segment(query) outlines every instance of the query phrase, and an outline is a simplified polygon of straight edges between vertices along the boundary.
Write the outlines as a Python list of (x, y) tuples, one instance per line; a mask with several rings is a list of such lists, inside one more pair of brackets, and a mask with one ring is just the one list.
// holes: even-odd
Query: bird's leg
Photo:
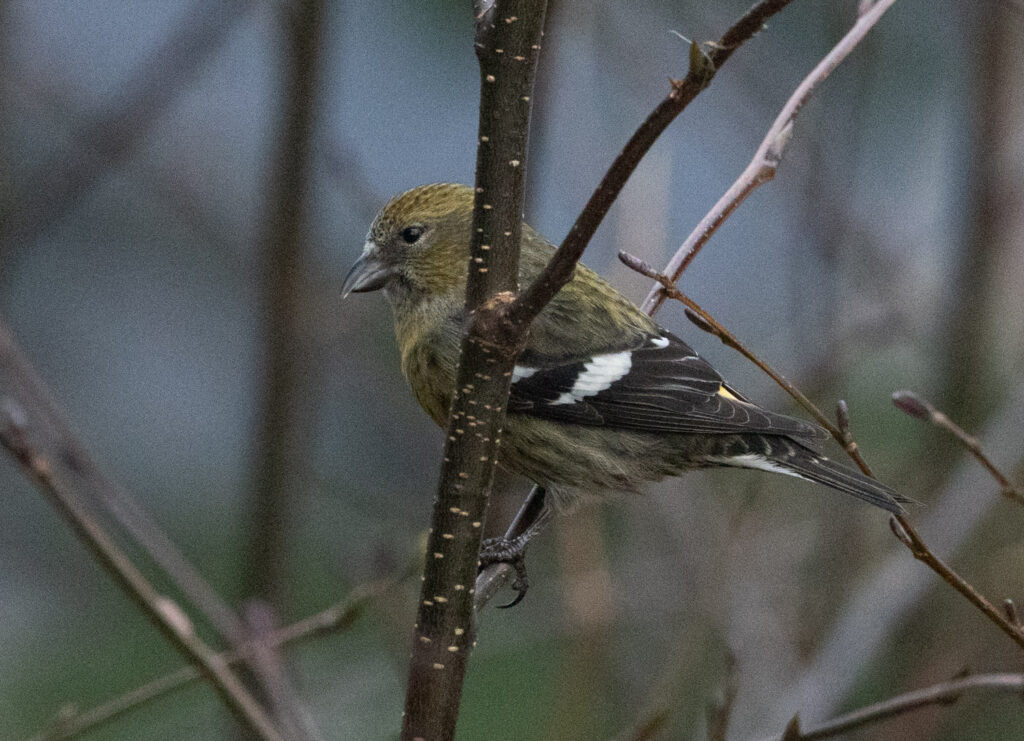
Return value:
[(488, 566), (498, 563), (508, 563), (515, 571), (516, 577), (511, 586), (518, 594), (510, 604), (500, 606), (506, 608), (516, 605), (524, 598), (528, 587), (528, 582), (525, 565), (525, 551), (529, 542), (542, 531), (552, 517), (553, 512), (546, 502), (545, 488), (534, 486), (518, 513), (503, 536), (483, 540), (479, 558), (479, 567), (481, 571)]

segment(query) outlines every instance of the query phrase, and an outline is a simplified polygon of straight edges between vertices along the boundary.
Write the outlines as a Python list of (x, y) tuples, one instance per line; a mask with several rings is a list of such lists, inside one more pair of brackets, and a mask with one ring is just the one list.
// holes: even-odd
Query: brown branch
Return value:
[(711, 41), (706, 52), (691, 43), (689, 72), (685, 78), (671, 81), (671, 89), (667, 97), (659, 103), (635, 132), (611, 165), (555, 254), (540, 276), (521, 295), (509, 311), (509, 320), (516, 325), (527, 325), (569, 280), (588, 243), (629, 178), (643, 157), (662, 133), (702, 90), (710, 84), (714, 76), (735, 50), (755, 35), (768, 19), (783, 9), (791, 0), (764, 0), (755, 5), (726, 32), (717, 43)]
[(928, 422), (950, 433), (992, 476), (1000, 486), (1000, 493), (1005, 497), (1018, 503), (1024, 503), (1024, 492), (1012, 484), (1010, 480), (991, 460), (984, 452), (979, 441), (975, 437), (970, 435), (944, 413), (936, 408), (925, 399), (911, 391), (904, 390), (893, 393), (893, 401), (897, 408), (911, 416)]
[[(251, 519), (243, 575), (244, 594), (273, 608), (280, 608), (286, 583), (283, 554), (287, 548), (293, 517), (290, 510), (307, 464), (309, 446), (303, 420), (303, 380), (308, 374), (304, 362), (308, 356), (303, 338), (308, 230), (307, 198), (319, 85), (319, 58), (325, 22), (325, 0), (302, 0), (291, 5), (283, 16), (281, 63), (283, 70), (277, 150), (269, 189), (264, 241), (263, 288), (261, 320), (264, 366), (249, 515)], [(259, 652), (243, 676), (259, 698), (274, 710), (274, 718), (291, 739), (316, 737), (303, 721), (306, 714), (292, 692), (281, 667), (268, 652)]]
[[(859, 42), (894, 0), (880, 0), (869, 7), (862, 6), (862, 12), (854, 26), (801, 84), (790, 98), (760, 146), (750, 166), (700, 224), (709, 224), (705, 231), (700, 226), (673, 257), (666, 271), (658, 273), (641, 260), (622, 252), (619, 258), (629, 267), (655, 280), (658, 284), (644, 303), (644, 309), (652, 316), (666, 297), (679, 300), (699, 317), (698, 326), (716, 335), (726, 344), (739, 351), (763, 370), (830, 432), (865, 475), (874, 476), (848, 430), (848, 416), (843, 402), (839, 409), (840, 426), (833, 425), (810, 400), (743, 345), (706, 312), (675, 287), (675, 282), (696, 253), (686, 246), (692, 241), (699, 248), (743, 200), (730, 200), (730, 194), (741, 192), (752, 182), (763, 175), (762, 168), (767, 166), (773, 172), (790, 134), (794, 118), (813, 90)], [(893, 531), (915, 558), (928, 566), (981, 611), (1017, 644), (1024, 648), (1024, 629), (1010, 621), (970, 584), (929, 549), (920, 536), (903, 515), (893, 515), (890, 524)], [(674, 268), (674, 278), (667, 275)]]
[(798, 721), (788, 735), (773, 736), (763, 741), (816, 741), (837, 736), (848, 731), (895, 717), (932, 705), (945, 705), (955, 703), (965, 692), (990, 691), (1024, 693), (1024, 674), (1003, 673), (978, 675), (958, 678), (899, 695), (840, 716), (807, 731), (800, 730)]
[[(506, 305), (498, 323), (507, 338), (521, 338), (531, 322), (562, 287), (569, 281), (586, 246), (639, 162), (664, 130), (711, 81), (715, 73), (737, 48), (754, 36), (769, 18), (783, 9), (792, 0), (766, 0), (756, 4), (728, 30), (717, 43), (710, 42), (706, 53), (694, 44), (690, 46), (690, 70), (685, 78), (671, 81), (672, 88), (667, 98), (661, 101), (635, 132), (612, 164), (559, 248), (540, 276), (516, 299)], [(481, 609), (513, 573), (509, 566), (499, 563), (488, 567), (477, 579), (476, 608)], [(528, 499), (519, 515), (533, 507)], [(518, 518), (506, 534), (513, 532), (517, 524), (524, 525)], [(487, 257), (482, 253), (476, 257)]]
[[(62, 713), (54, 725), (33, 736), (29, 741), (67, 741), (124, 716), (172, 692), (188, 687), (203, 677), (194, 665), (187, 665), (91, 709), (80, 712)], [(370, 602), (396, 585), (403, 577), (387, 579), (356, 587), (344, 600), (322, 611), (283, 628), (271, 631), (259, 642), (272, 649), (298, 644), (312, 638), (336, 634), (352, 626)], [(226, 665), (240, 664), (253, 645), (251, 641), (238, 649), (222, 652), (216, 656)]]
[[(841, 434), (834, 424), (795, 386), (746, 347), (711, 315), (693, 300), (682, 292), (667, 275), (658, 272), (647, 263), (639, 258), (624, 251), (619, 251), (618, 256), (621, 262), (631, 269), (658, 282), (660, 294), (684, 304), (687, 308), (687, 318), (702, 330), (714, 335), (725, 345), (739, 352), (758, 367), (780, 386), (823, 427), (839, 440)], [(649, 314), (656, 309), (651, 308)]]
[(66, 485), (52, 459), (35, 449), (29, 439), (30, 420), (27, 411), (12, 397), (4, 395), (0, 401), (0, 443), (8, 450), (102, 567), (166, 638), (204, 675), (233, 714), (255, 737), (267, 741), (283, 741), (283, 737), (263, 710), (228, 666), (200, 639), (188, 617), (177, 603), (158, 592), (92, 516), (73, 488)]
[(0, 319), (0, 397), (9, 398), (24, 411), (28, 424), (26, 435), (35, 454), (50, 461), (54, 477), (80, 500), (102, 506), (167, 574), (219, 633), (233, 642), (240, 641), (245, 631), (237, 616), (131, 495), (101, 471), (72, 432), (64, 414), (36, 370), (23, 355), (6, 325)]
[[(649, 265), (627, 253), (620, 253), (620, 260), (629, 267), (657, 281), (667, 297), (682, 302), (698, 317), (697, 326), (721, 338), (723, 343), (739, 351), (774, 380), (830, 432), (865, 475), (873, 477), (873, 473), (863, 458), (848, 428), (848, 415), (844, 401), (839, 404), (839, 426), (832, 424), (809, 399), (738, 340), (710, 315), (676, 288), (670, 278), (651, 269)], [(911, 552), (915, 558), (928, 566), (981, 611), (1017, 644), (1024, 648), (1024, 629), (1010, 622), (994, 605), (953, 569), (929, 549), (904, 515), (893, 515), (889, 525), (894, 533)]]
[[(748, 166), (691, 233), (670, 261), (663, 273), (670, 276), (672, 285), (677, 282), (700, 250), (724, 222), (755, 188), (773, 179), (791, 136), (796, 117), (819, 84), (849, 55), (895, 0), (879, 0), (863, 11), (851, 29), (815, 67), (790, 96), (765, 136)], [(667, 297), (663, 285), (657, 285), (652, 288), (641, 307), (651, 315), (655, 313)]]
[(473, 599), (479, 551), (513, 365), (525, 332), (509, 335), (501, 318), (517, 287), (527, 137), (546, 0), (503, 0), (476, 3), (476, 51), (480, 68), (481, 97), (472, 238), (466, 296), (466, 312), (473, 317), (463, 343), (449, 418), (444, 456), (433, 512), (411, 658), (401, 738), (435, 741), (454, 738), (467, 660), (475, 639)]

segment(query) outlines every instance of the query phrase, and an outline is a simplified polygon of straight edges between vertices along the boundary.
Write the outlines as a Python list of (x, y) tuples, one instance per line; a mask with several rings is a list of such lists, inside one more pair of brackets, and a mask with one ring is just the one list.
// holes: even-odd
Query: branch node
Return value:
[(897, 538), (917, 556), (917, 548), (915, 543), (907, 531), (896, 517), (890, 517), (889, 522), (890, 528)]

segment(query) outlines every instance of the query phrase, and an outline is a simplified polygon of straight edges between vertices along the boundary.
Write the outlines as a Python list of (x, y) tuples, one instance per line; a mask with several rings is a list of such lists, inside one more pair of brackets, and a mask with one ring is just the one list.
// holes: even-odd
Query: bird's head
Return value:
[(343, 297), (352, 292), (365, 292), (384, 289), (390, 300), (396, 303), (441, 295), (462, 295), (465, 286), (474, 199), (472, 188), (463, 185), (443, 183), (421, 186), (405, 192), (391, 199), (378, 213), (369, 230), (363, 252), (346, 277), (343, 288)]

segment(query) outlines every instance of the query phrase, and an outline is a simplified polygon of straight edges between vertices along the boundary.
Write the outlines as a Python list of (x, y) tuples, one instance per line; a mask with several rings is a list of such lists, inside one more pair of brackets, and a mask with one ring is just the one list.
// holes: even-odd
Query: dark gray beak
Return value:
[(353, 265), (346, 276), (342, 290), (342, 298), (346, 297), (353, 292), (366, 292), (375, 291), (383, 288), (389, 275), (389, 270), (380, 263), (374, 251), (364, 250), (363, 254)]

